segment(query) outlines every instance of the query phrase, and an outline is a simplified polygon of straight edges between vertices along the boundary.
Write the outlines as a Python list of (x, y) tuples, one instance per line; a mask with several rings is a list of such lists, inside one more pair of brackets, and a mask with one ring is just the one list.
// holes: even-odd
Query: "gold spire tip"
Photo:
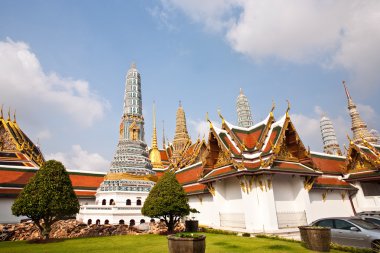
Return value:
[(274, 110), (276, 105), (275, 104), (274, 100), (272, 98), (272, 105), (271, 112), (275, 111)]
[(10, 121), (10, 114), (11, 108), (9, 106), (8, 112), (8, 116), (7, 121)]
[(291, 106), (290, 108), (290, 104), (289, 100), (285, 100), (287, 101), (287, 108), (286, 113), (288, 117), (288, 114), (290, 110)]

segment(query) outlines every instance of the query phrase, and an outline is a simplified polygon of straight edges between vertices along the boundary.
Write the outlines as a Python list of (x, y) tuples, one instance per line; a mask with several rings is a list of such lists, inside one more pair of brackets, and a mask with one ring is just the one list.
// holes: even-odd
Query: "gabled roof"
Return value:
[(363, 139), (362, 145), (355, 144), (354, 142), (350, 140), (350, 145), (347, 153), (346, 164), (346, 169), (347, 167), (346, 173), (350, 174), (368, 171), (380, 171), (380, 152), (376, 146), (368, 142)]
[(43, 164), (45, 160), (40, 150), (29, 138), (20, 128), (15, 120), (11, 121), (9, 117), (6, 121), (1, 115), (0, 120), (0, 151), (9, 153), (16, 152), (22, 153), (23, 155), (28, 156), (31, 161), (39, 166)]
[(249, 128), (244, 128), (235, 126), (228, 122), (220, 115), (222, 119), (222, 128), (219, 128), (210, 123), (209, 141), (207, 145), (207, 153), (203, 160), (203, 177), (199, 182), (204, 182), (217, 179), (221, 177), (231, 176), (235, 176), (243, 174), (272, 173), (291, 173), (317, 176), (322, 173), (315, 170), (313, 161), (309, 152), (304, 146), (287, 112), (279, 121), (275, 121), (272, 112), (271, 112), (265, 120)]

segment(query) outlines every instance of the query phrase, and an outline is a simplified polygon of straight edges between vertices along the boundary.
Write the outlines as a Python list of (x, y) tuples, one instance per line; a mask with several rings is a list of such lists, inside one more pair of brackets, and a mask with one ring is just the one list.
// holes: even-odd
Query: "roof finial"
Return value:
[(0, 119), (3, 119), (3, 104), (1, 105), (0, 114)]
[(240, 90), (240, 94), (243, 94), (243, 91), (241, 87)]
[(182, 107), (182, 104), (180, 99), (179, 102), (179, 107)]
[(13, 122), (16, 123), (17, 123), (16, 120), (16, 108), (14, 111), (14, 116), (13, 114), (14, 118)]
[(271, 112), (275, 111), (274, 110), (276, 105), (275, 104), (274, 100), (272, 98), (272, 105)]
[(8, 112), (8, 116), (7, 121), (10, 121), (10, 112), (11, 108), (9, 106)]
[(153, 130), (152, 147), (153, 149), (157, 149), (157, 142), (156, 125), (156, 120), (155, 105), (155, 101), (153, 101)]
[(164, 123), (164, 119), (162, 122), (163, 128), (163, 138), (162, 136), (163, 142), (163, 149), (167, 148), (166, 147), (165, 138)]
[(348, 89), (346, 85), (346, 83), (343, 79), (342, 83), (344, 87), (346, 93), (347, 99), (351, 99), (351, 97), (349, 93)]
[(136, 63), (133, 61), (131, 64), (131, 68), (135, 69), (136, 67)]
[(219, 116), (222, 120), (222, 124), (226, 123), (225, 122), (225, 120), (221, 113), (221, 109), (220, 111), (219, 107), (217, 111)]
[(289, 100), (285, 100), (287, 101), (287, 107), (286, 114), (288, 118), (289, 115), (288, 114), (290, 110), (291, 106), (290, 108), (290, 104)]

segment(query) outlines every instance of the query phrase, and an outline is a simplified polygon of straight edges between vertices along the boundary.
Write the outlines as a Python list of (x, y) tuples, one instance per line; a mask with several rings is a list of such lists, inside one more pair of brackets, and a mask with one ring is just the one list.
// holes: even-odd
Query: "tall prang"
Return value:
[(240, 89), (240, 93), (237, 99), (236, 110), (237, 108), (238, 120), (238, 126), (247, 128), (253, 125), (252, 115), (251, 111), (247, 97), (243, 94), (242, 89)]
[(144, 118), (142, 112), (141, 77), (134, 63), (127, 72), (125, 87), (123, 113), (119, 130), (119, 138), (118, 143), (114, 157), (111, 163), (110, 169), (97, 190), (95, 205), (91, 205), (81, 206), (77, 219), (88, 223), (96, 220), (96, 224), (123, 224), (129, 220), (129, 224), (134, 224), (135, 221), (149, 219), (141, 214), (141, 209), (144, 202), (150, 191), (153, 187), (157, 178), (151, 164), (146, 144), (144, 140)]
[(324, 152), (328, 154), (337, 155), (342, 155), (341, 149), (340, 149), (335, 132), (333, 125), (331, 121), (328, 117), (324, 116), (320, 119), (320, 127), (322, 136), (322, 140), (324, 145)]
[(345, 81), (343, 81), (343, 86), (344, 86), (348, 102), (348, 108), (350, 116), (352, 120), (352, 127), (351, 129), (353, 133), (353, 140), (355, 144), (361, 144), (363, 141), (363, 139), (370, 143), (375, 144), (377, 144), (378, 140), (375, 136), (371, 134), (367, 128), (367, 126), (361, 118), (358, 111), (356, 106), (352, 99), (346, 86)]
[(176, 115), (176, 125), (175, 134), (173, 142), (173, 155), (172, 159), (177, 161), (180, 157), (183, 150), (189, 145), (191, 145), (191, 140), (188, 133), (186, 124), (186, 120), (185, 113), (182, 106), (181, 102), (180, 100)]

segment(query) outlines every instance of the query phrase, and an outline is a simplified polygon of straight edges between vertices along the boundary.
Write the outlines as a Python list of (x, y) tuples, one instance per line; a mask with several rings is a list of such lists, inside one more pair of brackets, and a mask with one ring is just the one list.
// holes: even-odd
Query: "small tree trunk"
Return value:
[(51, 225), (50, 222), (44, 220), (44, 224), (42, 234), (44, 240), (48, 240), (49, 238), (50, 233), (51, 229)]
[(173, 234), (174, 230), (174, 219), (172, 215), (169, 215), (168, 230), (168, 234)]

